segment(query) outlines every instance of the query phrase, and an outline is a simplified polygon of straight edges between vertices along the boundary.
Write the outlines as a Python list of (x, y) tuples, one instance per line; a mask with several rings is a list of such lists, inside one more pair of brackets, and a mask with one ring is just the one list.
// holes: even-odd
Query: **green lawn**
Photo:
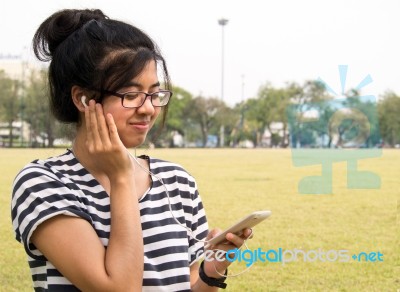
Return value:
[[(228, 279), (228, 291), (398, 291), (400, 287), (400, 178), (400, 150), (385, 150), (380, 158), (360, 160), (358, 169), (372, 171), (381, 177), (381, 189), (349, 190), (346, 185), (346, 162), (335, 164), (333, 168), (333, 195), (300, 195), (297, 190), (297, 183), (302, 177), (320, 174), (321, 166), (301, 167), (293, 167), (290, 150), (238, 149), (159, 149), (138, 151), (148, 155), (176, 162), (180, 164), (196, 178), (207, 213), (210, 226), (224, 228), (240, 218), (255, 210), (267, 209), (272, 211), (272, 217), (255, 228), (255, 236), (247, 245), (252, 250), (260, 248), (265, 251), (271, 249), (292, 250), (296, 249), (329, 251), (348, 250), (350, 255), (362, 252), (382, 252), (384, 261), (371, 262), (350, 260), (346, 262), (305, 262), (301, 260), (284, 264), (256, 262), (249, 271), (239, 276)], [(0, 262), (0, 291), (31, 291), (31, 280), (23, 248), (14, 238), (10, 220), (10, 202), (12, 181), (19, 169), (28, 162), (36, 158), (44, 158), (61, 153), (62, 149), (30, 150), (0, 149), (0, 206), (1, 210), (0, 225), (0, 237), (2, 244)], [(244, 263), (233, 263), (230, 269), (230, 274), (239, 273), (246, 268)]]

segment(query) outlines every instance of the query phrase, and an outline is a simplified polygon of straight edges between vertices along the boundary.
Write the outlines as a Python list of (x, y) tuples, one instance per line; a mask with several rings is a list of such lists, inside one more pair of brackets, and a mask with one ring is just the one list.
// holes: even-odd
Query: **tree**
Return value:
[(301, 87), (293, 82), (289, 87), (290, 95), (290, 104), (287, 113), (289, 120), (291, 136), (291, 144), (298, 146), (312, 146), (315, 144), (318, 136), (322, 142), (325, 137), (329, 137), (328, 145), (330, 145), (332, 138), (329, 129), (329, 122), (333, 111), (331, 101), (334, 98), (328, 94), (324, 84), (315, 80), (307, 80)]
[(161, 147), (166, 146), (173, 146), (172, 132), (177, 132), (186, 138), (184, 140), (190, 139), (193, 133), (192, 129), (192, 125), (188, 122), (188, 108), (189, 108), (193, 98), (191, 93), (184, 89), (175, 85), (172, 89), (173, 94), (168, 106), (168, 111), (164, 127), (161, 132), (160, 125), (161, 119), (159, 118), (156, 123), (155, 127), (152, 128), (149, 134), (150, 138), (156, 145)]
[(253, 132), (252, 138), (253, 144), (257, 147), (261, 141), (261, 137), (264, 132), (266, 126), (271, 120), (270, 118), (271, 114), (268, 107), (264, 106), (264, 101), (259, 98), (251, 98), (246, 101), (246, 105), (245, 120), (251, 124), (252, 124)]
[[(272, 135), (275, 142), (278, 141), (282, 147), (287, 147), (287, 126), (288, 124), (287, 109), (290, 104), (299, 94), (300, 90), (299, 86), (293, 83), (288, 83), (284, 88), (274, 88), (268, 83), (262, 87), (261, 87), (256, 98), (248, 99), (246, 103), (246, 118), (254, 122), (257, 128), (254, 143), (256, 146), (260, 144), (262, 135), (267, 128)], [(277, 133), (273, 133), (272, 126), (271, 128), (273, 122), (277, 122), (282, 124), (283, 137), (277, 136)]]
[(217, 112), (215, 125), (212, 127), (211, 132), (216, 135), (220, 138), (218, 134), (222, 126), (224, 126), (224, 145), (220, 145), (221, 141), (218, 141), (220, 146), (223, 147), (227, 145), (231, 145), (233, 142), (232, 131), (233, 133), (236, 125), (240, 119), (240, 113), (239, 113), (230, 107), (223, 101), (219, 101), (218, 111)]
[[(180, 87), (173, 87), (172, 92), (173, 90), (173, 98), (169, 105), (168, 114), (168, 118), (166, 124), (166, 133), (170, 133), (176, 130), (180, 134), (186, 138), (190, 131), (189, 130), (190, 126), (187, 121), (187, 113), (189, 105), (192, 99), (192, 94)], [(173, 144), (171, 139), (170, 145)]]
[(13, 122), (17, 120), (19, 111), (19, 105), (18, 91), (20, 86), (20, 82), (12, 79), (7, 76), (4, 71), (0, 71), (0, 95), (1, 99), (0, 112), (1, 119), (7, 122), (9, 130), (9, 137), (8, 146), (13, 148), (14, 141)]
[(236, 117), (236, 121), (234, 121), (232, 130), (230, 134), (230, 145), (234, 147), (235, 147), (243, 140), (251, 139), (251, 137), (248, 133), (247, 128), (245, 128), (246, 121), (244, 117), (246, 109), (246, 104), (243, 102), (236, 104), (232, 111), (235, 115)]
[(380, 143), (381, 139), (377, 106), (375, 99), (371, 96), (360, 96), (360, 92), (354, 89), (345, 95), (348, 97), (342, 102), (344, 107), (343, 110), (347, 111), (346, 116), (342, 124), (339, 128), (339, 130), (344, 130), (343, 136), (339, 136), (339, 139), (345, 138), (343, 139), (350, 142), (355, 146), (360, 147), (372, 147)]
[[(49, 109), (49, 94), (47, 88), (47, 70), (43, 69), (39, 71), (31, 71), (28, 84), (26, 88), (25, 97), (26, 110), (25, 110), (27, 122), (31, 125), (31, 146), (39, 145), (37, 139), (40, 135), (42, 139), (42, 146), (53, 147), (53, 143), (59, 131), (60, 126), (54, 118)], [(44, 142), (46, 140), (49, 142), (46, 146)]]
[(213, 129), (213, 133), (217, 133), (218, 129), (222, 122), (227, 125), (229, 123), (228, 119), (229, 115), (229, 111), (225, 103), (216, 98), (206, 98), (199, 96), (189, 101), (187, 109), (187, 116), (190, 121), (197, 124), (200, 128), (201, 133), (202, 145), (204, 147), (207, 145), (208, 136)]
[(385, 143), (389, 144), (392, 147), (400, 143), (400, 114), (399, 116), (400, 108), (400, 97), (393, 92), (387, 92), (383, 95), (383, 99), (379, 102), (378, 107), (379, 123), (380, 127), (381, 135)]

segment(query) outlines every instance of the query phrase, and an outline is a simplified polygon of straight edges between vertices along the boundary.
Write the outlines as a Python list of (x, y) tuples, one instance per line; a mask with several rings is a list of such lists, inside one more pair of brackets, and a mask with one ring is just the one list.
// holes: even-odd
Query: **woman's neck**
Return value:
[(96, 172), (95, 162), (92, 157), (93, 157), (89, 152), (87, 148), (86, 143), (87, 137), (86, 130), (81, 128), (78, 129), (77, 134), (73, 142), (72, 149), (72, 151), (74, 155), (79, 161), (90, 173), (95, 174), (99, 172), (97, 170)]

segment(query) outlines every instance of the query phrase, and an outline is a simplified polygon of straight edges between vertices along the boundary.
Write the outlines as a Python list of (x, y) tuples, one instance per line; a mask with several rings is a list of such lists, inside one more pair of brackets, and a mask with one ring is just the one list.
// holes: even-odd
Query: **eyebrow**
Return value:
[[(123, 86), (126, 87), (132, 87), (130, 86), (135, 87), (142, 88), (143, 86), (141, 84), (131, 81), (127, 83)], [(158, 80), (157, 82), (151, 85), (150, 88), (160, 87), (158, 86), (160, 86), (160, 82)]]

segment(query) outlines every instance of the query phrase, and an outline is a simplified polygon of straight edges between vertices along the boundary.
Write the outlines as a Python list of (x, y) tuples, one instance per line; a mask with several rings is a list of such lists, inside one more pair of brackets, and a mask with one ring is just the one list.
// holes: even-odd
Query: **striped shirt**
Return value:
[[(61, 155), (44, 160), (35, 160), (24, 167), (15, 178), (13, 186), (12, 209), (12, 221), (17, 240), (23, 244), (27, 254), (35, 291), (78, 291), (44, 256), (30, 241), (31, 235), (42, 222), (60, 214), (79, 217), (89, 222), (95, 230), (103, 245), (107, 247), (110, 234), (110, 198), (104, 189), (92, 175), (81, 165), (70, 150)], [(208, 232), (208, 225), (200, 196), (194, 178), (179, 165), (145, 156), (150, 166), (150, 171), (163, 181), (165, 188), (158, 179), (152, 178), (151, 188), (139, 200), (144, 247), (144, 260), (143, 291), (190, 291), (190, 264), (195, 260), (195, 254), (203, 248), (203, 243), (193, 239), (189, 231), (175, 221), (169, 208), (169, 202), (165, 186), (168, 191), (171, 205), (175, 218), (190, 229), (195, 238), (204, 240)]]

